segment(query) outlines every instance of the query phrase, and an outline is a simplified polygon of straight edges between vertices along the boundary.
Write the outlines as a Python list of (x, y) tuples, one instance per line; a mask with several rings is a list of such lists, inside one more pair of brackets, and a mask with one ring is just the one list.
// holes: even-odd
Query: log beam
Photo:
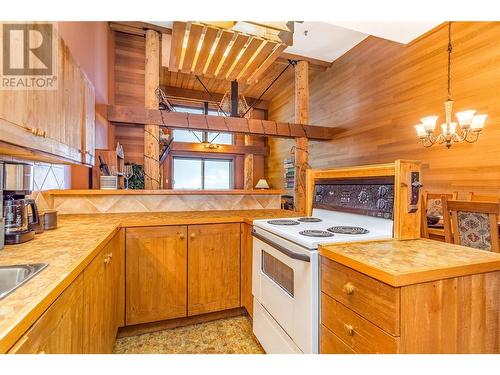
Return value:
[(112, 105), (108, 107), (108, 121), (122, 125), (133, 124), (140, 125), (149, 124), (162, 125), (174, 129), (183, 129), (222, 132), (264, 136), (270, 136), (290, 138), (303, 137), (316, 140), (332, 140), (336, 134), (340, 133), (342, 130), (338, 128), (312, 125), (305, 126), (297, 123), (288, 123), (265, 120), (227, 117), (163, 111), (140, 107), (136, 107)]
[[(156, 90), (159, 84), (160, 66), (160, 34), (154, 30), (146, 30), (146, 36), (145, 55), (146, 59), (145, 68), (145, 108), (158, 109), (158, 100), (156, 96)], [(144, 159), (145, 189), (159, 189), (161, 184), (160, 178), (159, 155), (159, 125), (154, 123), (145, 122), (144, 129)]]
[[(294, 202), (295, 210), (302, 213), (306, 211), (306, 172), (308, 165), (308, 139), (305, 137), (297, 137), (295, 140), (295, 175)], [(309, 63), (306, 61), (298, 61), (295, 66), (295, 122), (307, 126), (309, 110), (309, 94), (308, 67)]]

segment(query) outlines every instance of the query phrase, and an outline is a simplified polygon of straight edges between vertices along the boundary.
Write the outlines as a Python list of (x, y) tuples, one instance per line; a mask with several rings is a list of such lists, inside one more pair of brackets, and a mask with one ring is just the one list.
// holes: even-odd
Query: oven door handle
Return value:
[(267, 244), (287, 256), (293, 259), (299, 260), (301, 261), (310, 262), (310, 258), (308, 255), (300, 254), (294, 252), (289, 250), (282, 246), (274, 242), (255, 232), (255, 230), (252, 230), (252, 236)]

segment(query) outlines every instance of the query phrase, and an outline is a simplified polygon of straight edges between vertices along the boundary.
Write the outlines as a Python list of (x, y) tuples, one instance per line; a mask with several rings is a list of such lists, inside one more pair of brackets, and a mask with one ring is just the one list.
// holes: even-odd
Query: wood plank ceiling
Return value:
[[(198, 75), (208, 89), (215, 93), (224, 93), (228, 91), (232, 80), (237, 80), (240, 84), (240, 92), (249, 97), (259, 97), (266, 88), (280, 73), (285, 68), (286, 63), (277, 60), (288, 45), (275, 40), (266, 39), (241, 33), (192, 22), (181, 22), (175, 21), (173, 25), (170, 41), (170, 51), (163, 54), (161, 81), (162, 86), (169, 86), (192, 90), (205, 91), (194, 75)], [(293, 69), (289, 69), (279, 80), (288, 80), (290, 84), (293, 80)], [(264, 98), (270, 98), (272, 94), (271, 89)]]

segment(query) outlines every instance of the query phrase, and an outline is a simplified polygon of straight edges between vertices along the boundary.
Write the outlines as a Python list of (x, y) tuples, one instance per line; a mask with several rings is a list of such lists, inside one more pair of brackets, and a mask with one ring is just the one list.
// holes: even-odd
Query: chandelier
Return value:
[(453, 101), (451, 98), (451, 54), (452, 50), (451, 35), (451, 22), (448, 22), (448, 79), (447, 86), (448, 92), (447, 99), (444, 104), (445, 108), (445, 122), (441, 126), (441, 134), (435, 136), (434, 133), (439, 116), (428, 116), (421, 119), (421, 123), (415, 126), (416, 131), (420, 141), (424, 147), (430, 147), (435, 144), (445, 144), (448, 149), (452, 144), (465, 141), (469, 143), (473, 143), (477, 141), (484, 126), (488, 114), (476, 114), (476, 110), (466, 110), (456, 113), (458, 124), (452, 121), (452, 113)]
[[(231, 113), (231, 95), (229, 91), (227, 91), (224, 95), (219, 105), (220, 109), (226, 114), (230, 115)], [(249, 106), (245, 98), (242, 94), (238, 94), (238, 104), (237, 108), (238, 116), (242, 117), (243, 116), (248, 112)]]

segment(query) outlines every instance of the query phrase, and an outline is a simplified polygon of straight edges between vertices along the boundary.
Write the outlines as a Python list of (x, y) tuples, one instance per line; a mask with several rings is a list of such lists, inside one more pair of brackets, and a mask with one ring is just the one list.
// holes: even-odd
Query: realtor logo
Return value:
[(54, 42), (53, 25), (49, 23), (3, 23), (1, 26), (1, 62), (0, 89), (7, 90), (21, 90), (25, 89), (34, 90), (46, 90), (57, 89), (56, 84), (57, 80), (54, 71), (56, 71), (55, 56), (56, 45)]

